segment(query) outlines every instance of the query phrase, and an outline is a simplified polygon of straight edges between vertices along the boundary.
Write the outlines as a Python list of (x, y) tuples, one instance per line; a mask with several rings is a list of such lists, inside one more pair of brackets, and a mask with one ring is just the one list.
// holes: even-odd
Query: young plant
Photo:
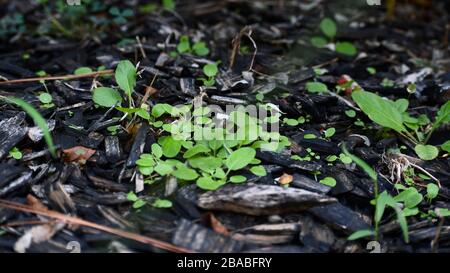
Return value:
[(128, 18), (131, 18), (134, 14), (133, 10), (131, 9), (125, 9), (122, 11), (117, 7), (114, 6), (109, 9), (109, 14), (113, 16), (114, 18), (113, 20), (116, 24), (121, 25), (125, 24), (128, 22)]
[[(136, 81), (137, 73), (135, 66), (128, 60), (124, 60), (119, 63), (117, 67), (115, 72), (115, 76), (116, 82), (122, 91), (127, 95), (129, 108), (128, 110), (132, 111), (134, 102), (133, 104), (132, 94), (136, 85)], [(123, 102), (120, 92), (115, 89), (106, 87), (97, 87), (93, 92), (93, 101), (98, 105), (109, 108), (115, 106), (121, 106), (122, 100)], [(122, 110), (127, 109), (123, 108)]]
[[(407, 198), (401, 196), (400, 198), (395, 199), (385, 191), (379, 195), (378, 186), (378, 179), (377, 174), (374, 169), (365, 162), (356, 156), (348, 152), (345, 146), (343, 146), (343, 150), (344, 154), (351, 158), (359, 167), (365, 171), (367, 175), (371, 178), (374, 184), (374, 198), (375, 208), (374, 221), (375, 225), (374, 230), (361, 230), (356, 232), (349, 236), (348, 240), (354, 240), (369, 236), (374, 236), (377, 242), (379, 238), (379, 226), (383, 216), (386, 207), (389, 207), (395, 210), (397, 217), (399, 223), (402, 231), (405, 242), (409, 242), (408, 227), (404, 211), (401, 210), (400, 206), (396, 201), (403, 201)], [(415, 204), (415, 202), (411, 202), (411, 204)]]
[[(195, 181), (197, 186), (205, 190), (215, 190), (227, 183), (242, 183), (247, 180), (246, 176), (234, 172), (247, 171), (257, 176), (266, 176), (266, 171), (263, 166), (259, 165), (261, 161), (255, 158), (257, 148), (279, 150), (289, 145), (287, 138), (273, 132), (269, 133), (263, 130), (262, 125), (263, 121), (253, 117), (239, 109), (230, 113), (225, 128), (215, 126), (211, 119), (207, 116), (210, 112), (209, 107), (201, 107), (193, 110), (192, 115), (187, 116), (190, 111), (190, 107), (171, 107), (167, 105), (156, 104), (151, 111), (156, 118), (165, 118), (169, 113), (171, 117), (177, 117), (178, 119), (169, 123), (164, 123), (161, 127), (169, 135), (162, 135), (156, 143), (152, 145), (150, 154), (142, 154), (140, 159), (136, 162), (140, 172), (144, 175), (145, 181), (154, 182), (154, 178), (164, 176), (172, 176), (182, 181)], [(191, 134), (197, 132), (203, 137), (192, 139)], [(236, 132), (232, 133), (227, 130), (231, 126), (238, 128)], [(281, 141), (272, 143), (270, 139), (278, 139)], [(256, 131), (258, 135), (253, 136)]]
[(428, 125), (429, 121), (427, 117), (422, 115), (416, 118), (410, 116), (407, 111), (409, 102), (405, 99), (401, 99), (394, 101), (388, 100), (370, 92), (360, 90), (352, 93), (352, 97), (359, 107), (372, 121), (384, 127), (392, 129), (415, 144), (416, 144), (415, 151), (420, 158), (424, 160), (432, 160), (438, 156), (438, 149), (431, 145), (426, 145), (433, 132), (440, 126), (450, 122), (450, 101), (444, 104), (437, 113), (435, 120), (432, 124), (431, 129), (427, 129), (421, 130), (421, 127)]
[(45, 108), (50, 108), (54, 106), (53, 102), (52, 104), (53, 99), (51, 95), (51, 94), (44, 92), (40, 94), (38, 98), (40, 99), (38, 100), (42, 103), (42, 107)]
[(203, 71), (204, 75), (208, 78), (201, 78), (198, 80), (201, 80), (205, 86), (210, 87), (215, 85), (215, 78), (218, 73), (218, 67), (216, 63), (211, 63), (206, 65), (203, 67)]
[(179, 54), (188, 53), (194, 53), (198, 56), (206, 56), (208, 55), (210, 51), (205, 42), (196, 42), (191, 48), (190, 40), (189, 42), (189, 37), (186, 35), (180, 36), (180, 40), (177, 46), (177, 50)]
[(13, 148), (13, 149), (9, 151), (9, 155), (13, 158), (17, 160), (20, 160), (21, 159), (23, 155), (21, 151), (16, 147)]
[(348, 42), (338, 42), (334, 43), (335, 37), (337, 33), (337, 25), (332, 19), (328, 18), (324, 18), (320, 24), (320, 29), (325, 36), (326, 37), (320, 36), (316, 36), (312, 38), (310, 42), (314, 46), (318, 48), (322, 48), (332, 42), (334, 46), (334, 50), (339, 53), (350, 56), (353, 56), (357, 54), (357, 49), (352, 43)]

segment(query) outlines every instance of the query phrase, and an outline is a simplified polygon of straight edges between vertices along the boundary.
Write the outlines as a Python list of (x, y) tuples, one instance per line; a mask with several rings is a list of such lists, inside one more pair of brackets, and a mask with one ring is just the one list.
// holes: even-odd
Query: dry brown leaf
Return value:
[(229, 235), (229, 232), (227, 228), (211, 213), (210, 212), (207, 216), (207, 220), (208, 219), (212, 229), (216, 232), (225, 235)]
[(65, 161), (70, 162), (79, 162), (77, 163), (85, 164), (87, 160), (88, 160), (95, 154), (96, 150), (91, 149), (81, 146), (77, 146), (67, 149), (63, 150)]
[(293, 180), (293, 176), (285, 173), (282, 173), (284, 174), (277, 179), (277, 180), (281, 185), (285, 185), (290, 184)]

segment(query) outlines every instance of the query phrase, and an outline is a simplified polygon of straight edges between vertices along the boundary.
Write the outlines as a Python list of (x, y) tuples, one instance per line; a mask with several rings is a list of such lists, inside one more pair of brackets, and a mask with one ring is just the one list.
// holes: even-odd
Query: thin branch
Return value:
[(2, 207), (19, 211), (26, 212), (48, 217), (62, 221), (66, 223), (88, 227), (102, 231), (125, 238), (136, 241), (153, 246), (157, 248), (172, 252), (179, 253), (190, 253), (194, 251), (173, 245), (169, 243), (134, 233), (98, 224), (81, 219), (76, 217), (70, 216), (54, 211), (44, 209), (22, 204), (0, 199), (0, 207)]
[(102, 70), (104, 71), (100, 71), (84, 74), (78, 75), (72, 74), (60, 76), (37, 77), (33, 78), (29, 78), (12, 80), (4, 81), (0, 81), (0, 85), (12, 84), (16, 84), (32, 82), (44, 81), (61, 80), (67, 80), (83, 78), (90, 78), (95, 77), (93, 78), (103, 75), (107, 75), (114, 74), (114, 70)]

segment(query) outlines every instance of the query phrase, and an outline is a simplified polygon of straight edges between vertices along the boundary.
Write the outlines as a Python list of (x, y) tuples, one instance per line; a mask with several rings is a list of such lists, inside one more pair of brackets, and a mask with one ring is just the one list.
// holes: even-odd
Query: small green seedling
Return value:
[[(328, 18), (324, 18), (320, 24), (320, 28), (321, 32), (326, 36), (318, 36), (312, 37), (310, 41), (312, 45), (318, 48), (323, 48), (328, 44), (334, 42), (337, 32), (337, 25), (332, 19)], [(353, 56), (357, 54), (357, 49), (352, 43), (348, 42), (335, 42), (334, 45), (334, 50), (339, 53), (349, 56)]]
[(144, 200), (140, 198), (133, 192), (129, 192), (127, 196), (127, 199), (133, 203), (132, 207), (135, 209), (137, 209), (141, 208), (147, 204), (148, 203)]
[(116, 24), (121, 25), (125, 24), (128, 22), (128, 18), (129, 18), (133, 17), (134, 13), (132, 9), (125, 9), (122, 11), (117, 7), (114, 6), (109, 9), (109, 14), (113, 16), (114, 18), (113, 20)]
[(201, 80), (205, 86), (210, 87), (215, 85), (215, 78), (218, 73), (218, 67), (216, 63), (211, 63), (206, 65), (203, 67), (203, 71), (204, 75), (208, 78), (201, 78), (198, 80)]
[(208, 55), (210, 51), (205, 42), (196, 42), (191, 48), (190, 40), (189, 42), (189, 37), (186, 35), (180, 36), (180, 40), (177, 46), (177, 50), (179, 54), (188, 53), (194, 53), (198, 56), (206, 56)]
[(23, 154), (22, 153), (17, 147), (14, 147), (10, 152), (9, 150), (9, 155), (13, 158), (17, 160), (23, 159), (22, 158)]
[(373, 235), (378, 242), (379, 234), (379, 226), (386, 207), (392, 208), (396, 213), (398, 222), (401, 228), (405, 242), (409, 242), (409, 236), (407, 223), (405, 213), (401, 208), (398, 202), (404, 201), (408, 200), (408, 206), (406, 208), (411, 208), (416, 206), (421, 200), (419, 196), (413, 190), (409, 190), (406, 194), (396, 196), (395, 198), (390, 195), (385, 191), (379, 195), (378, 190), (378, 176), (374, 169), (365, 162), (356, 156), (348, 152), (344, 145), (343, 148), (343, 153), (347, 156), (351, 158), (353, 162), (366, 172), (366, 173), (372, 180), (374, 184), (374, 200), (375, 208), (374, 221), (375, 225), (374, 230), (361, 230), (354, 233), (348, 237), (348, 240), (354, 240)]
[(45, 93), (41, 93), (38, 98), (40, 99), (38, 100), (42, 103), (41, 107), (46, 108), (50, 108), (54, 106), (53, 102), (52, 104), (53, 99), (51, 95), (51, 94), (44, 92)]

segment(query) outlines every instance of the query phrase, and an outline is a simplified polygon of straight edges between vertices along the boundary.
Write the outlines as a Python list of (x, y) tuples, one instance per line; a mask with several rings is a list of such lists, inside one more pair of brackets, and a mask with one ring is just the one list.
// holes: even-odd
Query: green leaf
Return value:
[(198, 144), (193, 147), (187, 150), (183, 156), (183, 158), (190, 158), (198, 154), (202, 153), (206, 153), (210, 152), (210, 149), (207, 147), (201, 144)]
[(129, 192), (127, 195), (127, 200), (134, 202), (138, 200), (139, 199), (135, 193), (133, 192)]
[(308, 92), (315, 93), (319, 93), (328, 92), (328, 88), (325, 84), (318, 82), (307, 82), (306, 84), (306, 88)]
[(321, 183), (330, 187), (335, 187), (336, 185), (336, 180), (332, 177), (325, 177), (325, 178), (319, 181)]
[(298, 120), (294, 119), (285, 118), (284, 120), (283, 118), (283, 122), (288, 125), (291, 126), (297, 126), (299, 124)]
[(335, 48), (336, 52), (346, 55), (351, 56), (353, 56), (357, 54), (357, 50), (355, 46), (352, 43), (348, 42), (337, 42)]
[(174, 170), (172, 165), (164, 162), (160, 162), (155, 166), (154, 171), (156, 171), (159, 175), (164, 176), (172, 173)]
[(442, 217), (446, 217), (450, 216), (450, 209), (444, 208), (438, 208), (434, 209), (437, 211), (438, 216)]
[(245, 147), (246, 148), (241, 148), (231, 153), (231, 155), (226, 159), (225, 164), (229, 170), (237, 170), (241, 169), (245, 167), (255, 158), (256, 152), (253, 148)]
[(23, 155), (21, 151), (16, 147), (14, 147), (10, 152), (9, 150), (9, 155), (13, 158), (17, 160), (20, 160), (21, 159)]
[(353, 118), (356, 116), (356, 112), (353, 110), (346, 110), (345, 113), (348, 117)]
[(441, 145), (441, 149), (449, 153), (450, 153), (450, 140), (447, 141)]
[(264, 167), (262, 166), (255, 166), (251, 168), (250, 171), (254, 174), (258, 176), (262, 177), (267, 175), (267, 173)]
[(394, 197), (395, 202), (403, 202), (407, 208), (413, 208), (420, 204), (423, 199), (423, 195), (419, 193), (416, 188), (412, 187), (411, 187), (401, 192), (401, 193)]
[(91, 68), (87, 67), (79, 67), (81, 68), (77, 68), (74, 72), (75, 75), (80, 75), (89, 74), (93, 72), (93, 70)]
[(124, 60), (119, 63), (116, 69), (115, 74), (115, 78), (117, 83), (122, 90), (130, 97), (131, 97), (131, 95), (134, 90), (136, 83), (136, 74), (137, 72), (135, 67), (130, 61), (126, 60)]
[(310, 39), (310, 43), (315, 47), (320, 48), (325, 47), (323, 46), (327, 45), (328, 41), (324, 38), (319, 36), (315, 36)]
[(302, 137), (305, 139), (315, 139), (318, 137), (316, 135), (309, 133), (307, 134), (306, 134)]
[(175, 4), (174, 0), (162, 0), (163, 7), (166, 9), (170, 10), (174, 10), (175, 8)]
[(224, 182), (220, 181), (214, 181), (212, 178), (208, 177), (202, 177), (198, 179), (196, 183), (199, 188), (206, 190), (215, 190), (219, 188), (225, 184)]
[(335, 37), (337, 32), (337, 28), (336, 24), (332, 19), (328, 18), (324, 18), (321, 22), (320, 24), (320, 28), (323, 33), (329, 38), (333, 38)]
[(22, 108), (33, 120), (35, 124), (39, 127), (43, 134), (49, 150), (52, 156), (56, 158), (56, 149), (53, 142), (47, 123), (43, 117), (41, 115), (34, 107), (23, 100), (18, 98), (5, 98), (6, 103), (7, 102), (12, 103)]
[(373, 121), (381, 125), (392, 129), (398, 132), (405, 132), (407, 131), (403, 124), (403, 120), (401, 112), (397, 109), (391, 101), (386, 100), (375, 94), (370, 92), (362, 91), (357, 91), (352, 93), (352, 98), (358, 105), (363, 112)]
[(48, 104), (52, 102), (53, 98), (52, 98), (51, 94), (47, 93), (41, 93), (39, 96), (39, 98), (40, 102), (44, 104)]
[(429, 183), (427, 186), (427, 195), (426, 195), (429, 200), (431, 200), (437, 197), (439, 192), (439, 187), (435, 184), (433, 183)]
[(376, 70), (374, 67), (367, 67), (366, 69), (369, 74), (371, 75), (375, 75), (377, 71)]
[(155, 105), (154, 105), (151, 112), (153, 117), (157, 118), (161, 116), (167, 112), (167, 113), (170, 113), (170, 111), (168, 112), (167, 111), (170, 107), (170, 105), (166, 104), (157, 104)]
[(179, 166), (178, 165), (176, 170), (172, 172), (172, 175), (179, 179), (189, 181), (194, 180), (198, 177), (198, 173), (194, 170), (182, 165)]
[(181, 141), (177, 140), (174, 140), (172, 136), (164, 136), (166, 137), (161, 137), (158, 141), (161, 146), (163, 151), (163, 155), (167, 157), (168, 158), (172, 158), (176, 156), (180, 151), (181, 147)]
[(93, 95), (92, 98), (95, 103), (101, 106), (106, 107), (112, 107), (116, 105), (120, 105), (122, 102), (122, 98), (119, 92), (118, 91), (111, 88), (103, 87), (98, 87), (93, 91)]
[(432, 160), (436, 158), (438, 156), (439, 152), (439, 151), (435, 146), (431, 145), (425, 145), (419, 144), (415, 146), (415, 151), (418, 156), (423, 160)]
[(329, 138), (333, 136), (335, 134), (336, 130), (335, 128), (331, 127), (332, 128), (328, 128), (325, 132), (324, 131), (325, 137)]
[(218, 68), (216, 64), (214, 63), (210, 64), (206, 64), (203, 68), (203, 71), (206, 76), (212, 78), (216, 76), (218, 72)]
[(153, 145), (152, 143), (151, 150), (153, 155), (158, 159), (162, 157), (163, 153), (161, 146), (156, 143), (154, 143)]
[(372, 236), (376, 233), (372, 230), (360, 230), (355, 232), (346, 239), (350, 241), (355, 240), (357, 240), (365, 237)]
[(153, 167), (155, 164), (155, 160), (154, 162), (153, 158), (141, 158), (136, 161), (136, 165), (143, 167)]
[(445, 124), (449, 122), (450, 122), (450, 100), (449, 100), (442, 106), (438, 112), (435, 120), (434, 125), (436, 127), (440, 126), (441, 124)]
[(136, 200), (133, 204), (133, 208), (135, 209), (138, 209), (144, 206), (145, 204), (146, 206), (146, 204), (145, 200), (140, 199)]
[(366, 172), (366, 173), (373, 181), (377, 181), (377, 174), (371, 166), (370, 166), (364, 161), (358, 157), (354, 155), (349, 152), (348, 151), (344, 145), (343, 144), (342, 149), (345, 155), (351, 159), (353, 161), (362, 169)]
[(211, 172), (222, 166), (222, 159), (214, 157), (195, 157), (197, 158), (192, 158), (188, 160), (189, 163), (193, 168), (200, 169), (206, 172)]
[(238, 175), (234, 176), (231, 176), (230, 178), (230, 182), (235, 183), (242, 183), (246, 181), (248, 179), (244, 176)]
[(172, 203), (170, 200), (161, 199), (157, 199), (152, 205), (153, 207), (158, 208), (168, 208), (172, 207), (173, 204)]
[(394, 106), (396, 107), (399, 112), (406, 112), (406, 109), (407, 111), (409, 105), (409, 101), (406, 99), (402, 99), (404, 98), (400, 99), (399, 99), (394, 102)]
[(375, 215), (374, 217), (375, 221), (379, 223), (381, 220), (385, 210), (387, 204), (390, 203), (395, 202), (389, 194), (385, 191), (378, 196), (376, 203)]
[(223, 146), (223, 140), (212, 140), (208, 142), (209, 146), (213, 151), (217, 151), (219, 149)]
[(193, 45), (193, 49), (196, 55), (200, 56), (204, 56), (208, 55), (210, 51), (209, 50), (205, 43), (206, 42), (198, 42)]

